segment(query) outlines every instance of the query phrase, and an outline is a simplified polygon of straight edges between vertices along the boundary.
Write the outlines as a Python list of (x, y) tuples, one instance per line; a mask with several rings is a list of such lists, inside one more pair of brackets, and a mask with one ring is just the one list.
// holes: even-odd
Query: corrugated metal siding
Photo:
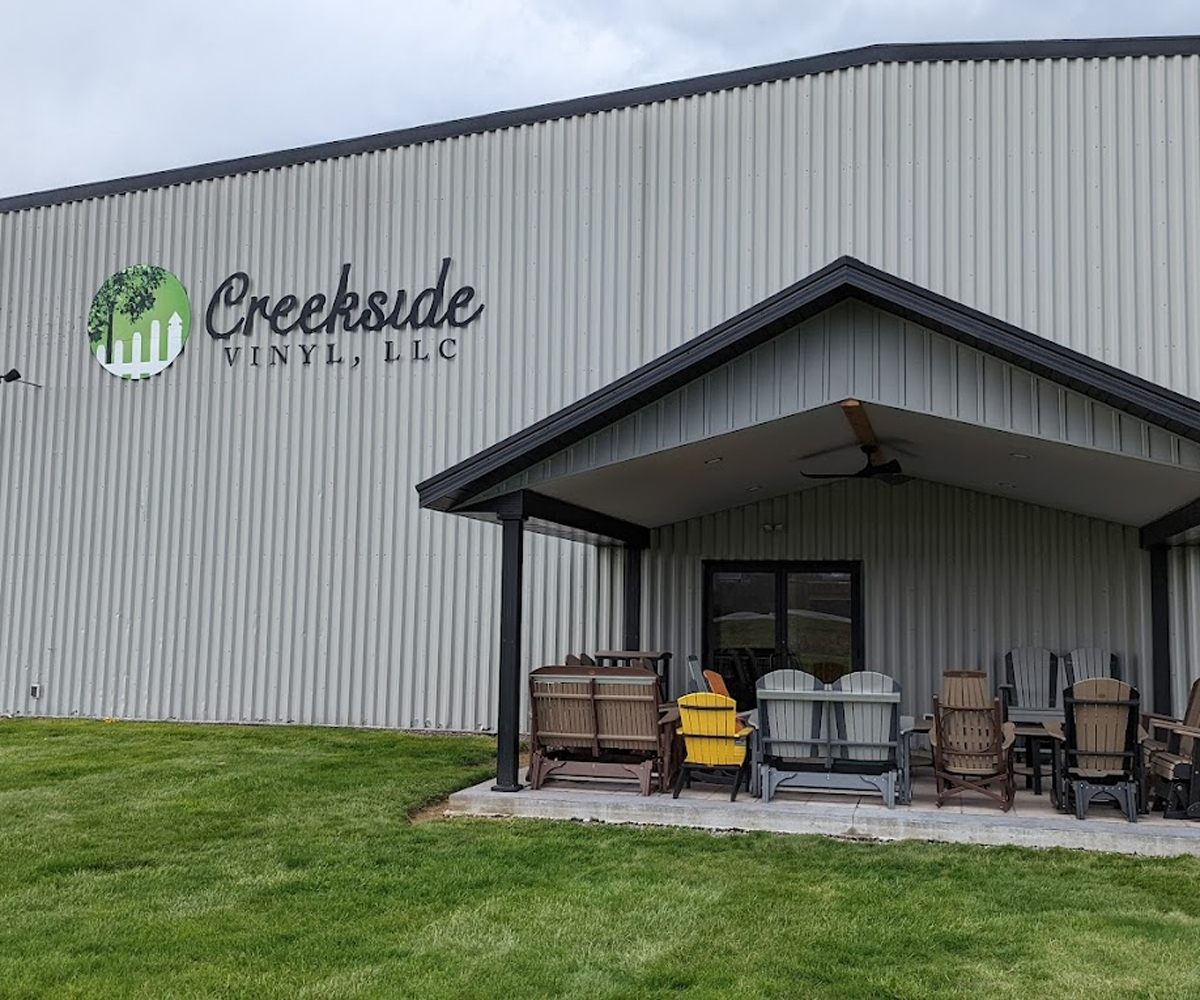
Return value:
[(483, 496), (493, 496), (723, 434), (831, 404), (850, 397), (1015, 433), (1193, 469), (1200, 468), (1200, 446), (1092, 399), (873, 307), (854, 302), (841, 304), (785, 333), (487, 491)]
[[(416, 511), (413, 484), (663, 352), (845, 253), (1187, 394), (1200, 397), (1199, 309), (1193, 263), (1200, 258), (1200, 58), (1174, 58), (879, 65), (290, 168), (0, 216), (0, 359), (47, 386), (0, 388), (1, 711), (475, 728), (492, 724), (499, 537), (486, 527)], [(127, 386), (98, 370), (83, 344), (90, 298), (107, 275), (129, 263), (155, 261), (182, 277), (199, 311), (223, 276), (240, 267), (271, 292), (330, 290), (341, 262), (352, 261), (360, 287), (407, 287), (430, 276), (444, 254), (487, 304), (485, 319), (462, 337), (459, 360), (418, 372), (412, 366), (228, 371), (216, 345), (195, 328), (185, 356), (161, 377)], [(578, 546), (537, 541), (530, 551), (528, 662), (614, 640), (612, 582), (604, 560)], [(26, 698), (30, 680), (44, 684), (44, 700)]]
[[(806, 492), (698, 518), (653, 531), (645, 561), (644, 634), (650, 647), (679, 650), (676, 683), (682, 683), (686, 654), (702, 652), (702, 559), (808, 560), (861, 560), (862, 566), (865, 666), (894, 676), (903, 686), (905, 711), (915, 714), (928, 712), (945, 669), (983, 669), (995, 684), (1008, 648), (1039, 645), (1064, 653), (1076, 647), (1107, 647), (1118, 654), (1125, 675), (1147, 693), (1150, 689), (1149, 557), (1138, 545), (1136, 529), (964, 490), (915, 481), (898, 490), (876, 483), (844, 481)], [(783, 530), (764, 531), (763, 525), (783, 524)]]

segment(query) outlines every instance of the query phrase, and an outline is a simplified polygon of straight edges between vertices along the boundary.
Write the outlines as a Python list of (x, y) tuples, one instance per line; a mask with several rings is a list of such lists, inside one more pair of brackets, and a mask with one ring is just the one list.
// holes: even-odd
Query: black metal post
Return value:
[(1151, 619), (1152, 633), (1152, 679), (1154, 712), (1170, 716), (1172, 702), (1170, 648), (1170, 600), (1168, 546), (1164, 544), (1150, 546)]
[(642, 548), (630, 546), (625, 548), (624, 589), (624, 649), (634, 651), (641, 649), (641, 608), (642, 586)]
[(497, 782), (493, 791), (514, 792), (523, 788), (518, 780), (521, 634), (522, 619), (523, 517), (502, 517), (503, 539), (502, 549), (498, 723), (497, 728)]

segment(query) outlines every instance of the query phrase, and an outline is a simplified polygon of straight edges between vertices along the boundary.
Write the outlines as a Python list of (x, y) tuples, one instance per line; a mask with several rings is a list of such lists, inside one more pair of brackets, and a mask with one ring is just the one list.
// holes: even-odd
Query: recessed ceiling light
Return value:
[(721, 463), (724, 459), (721, 457), (713, 457), (705, 460), (705, 465), (715, 465)]
[(762, 485), (754, 485), (747, 487), (747, 492), (756, 492), (762, 489)]
[(1010, 452), (1010, 457), (1014, 459), (1021, 460), (1027, 460), (1031, 458), (1029, 454), (1013, 451), (1015, 452)]

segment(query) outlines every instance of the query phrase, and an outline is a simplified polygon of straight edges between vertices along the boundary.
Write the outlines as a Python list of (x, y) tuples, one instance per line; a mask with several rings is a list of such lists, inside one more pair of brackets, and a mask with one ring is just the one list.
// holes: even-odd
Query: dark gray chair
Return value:
[(1117, 656), (1109, 650), (1096, 648), (1078, 648), (1067, 653), (1064, 659), (1065, 679), (1065, 687), (1071, 687), (1078, 681), (1105, 677), (1120, 680), (1121, 676)]
[(1062, 707), (1056, 703), (1059, 687), (1058, 657), (1048, 649), (1031, 647), (1011, 650), (1005, 656), (1005, 683), (999, 687), (1005, 720), (1017, 723), (1044, 723), (1048, 721), (1062, 721)]

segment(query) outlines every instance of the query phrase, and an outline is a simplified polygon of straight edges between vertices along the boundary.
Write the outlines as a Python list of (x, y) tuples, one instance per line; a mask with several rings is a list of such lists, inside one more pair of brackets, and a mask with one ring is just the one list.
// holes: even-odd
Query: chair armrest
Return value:
[(1174, 727), (1182, 725), (1182, 721), (1169, 716), (1149, 714), (1148, 713), (1141, 715), (1141, 724), (1150, 736), (1159, 731), (1172, 731)]
[(1016, 736), (1015, 731), (1015, 723), (1010, 722), (1006, 722), (1002, 724), (1001, 730), (1003, 735), (1002, 744), (1002, 750), (1007, 751), (1014, 744)]
[(1200, 728), (1192, 727), (1180, 724), (1174, 725), (1158, 725), (1153, 728), (1162, 732), (1164, 730), (1176, 735), (1186, 736), (1196, 738), (1200, 738)]
[(757, 731), (753, 728), (755, 727), (747, 726), (735, 733), (735, 738), (743, 738)]
[(1013, 697), (1015, 690), (1013, 686), (1008, 684), (1001, 684), (997, 686), (997, 690), (1001, 703), (1002, 711), (1006, 718), (1009, 707), (1013, 702)]
[(1063, 723), (1056, 720), (1050, 720), (1043, 723), (1044, 728), (1049, 736), (1057, 741), (1065, 742), (1065, 734), (1062, 727)]

